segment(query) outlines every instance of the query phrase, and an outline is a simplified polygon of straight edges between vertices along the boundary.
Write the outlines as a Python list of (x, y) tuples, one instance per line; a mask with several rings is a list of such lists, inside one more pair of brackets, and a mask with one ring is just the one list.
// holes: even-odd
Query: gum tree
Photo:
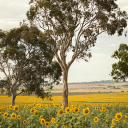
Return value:
[[(127, 14), (125, 11), (121, 11), (118, 7), (114, 0), (30, 0), (30, 8), (27, 13), (28, 21), (29, 19), (30, 23), (35, 25), (41, 29), (43, 29), (42, 30), (44, 34), (43, 38), (44, 38), (46, 42), (50, 44), (53, 52), (62, 70), (63, 74), (63, 98), (62, 105), (65, 107), (69, 106), (68, 105), (68, 72), (70, 67), (75, 60), (83, 59), (83, 60), (87, 61), (91, 56), (91, 52), (90, 54), (89, 49), (95, 45), (98, 35), (102, 34), (103, 32), (107, 32), (108, 35), (114, 35), (117, 31), (118, 35), (122, 35), (122, 33), (124, 29), (127, 25), (126, 18), (127, 20)], [(66, 62), (66, 57), (67, 59), (68, 52), (72, 52), (72, 56), (69, 62)]]
[(125, 81), (128, 77), (128, 45), (126, 44), (120, 44), (119, 48), (117, 49), (119, 50), (114, 51), (114, 55), (113, 53), (112, 58), (114, 58), (120, 60), (116, 63), (112, 64), (112, 70), (110, 75), (114, 78), (112, 79), (115, 80), (117, 82), (121, 80)]
[[(22, 93), (25, 94), (31, 94), (33, 91), (38, 97), (45, 98), (50, 98), (48, 93), (44, 91), (44, 87), (49, 88), (47, 89), (52, 89), (52, 83), (58, 83), (60, 80), (61, 73), (61, 69), (58, 63), (54, 61), (53, 60), (53, 54), (51, 50), (51, 46), (42, 41), (42, 33), (40, 30), (33, 26), (29, 27), (25, 25), (21, 26), (22, 27), (11, 29), (10, 31), (6, 32), (1, 30), (0, 33), (0, 70), (5, 76), (1, 82), (0, 81), (0, 86), (2, 86), (4, 82), (4, 88), (7, 89), (8, 95), (12, 96), (11, 101), (11, 105), (15, 105), (15, 98)], [(22, 86), (22, 90), (19, 91), (21, 92), (16, 91)]]

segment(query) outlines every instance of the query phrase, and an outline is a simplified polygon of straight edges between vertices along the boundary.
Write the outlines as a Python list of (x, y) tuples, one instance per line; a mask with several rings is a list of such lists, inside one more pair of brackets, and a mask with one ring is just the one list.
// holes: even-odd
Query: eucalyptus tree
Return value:
[[(18, 28), (15, 28), (7, 32), (1, 30), (0, 33), (0, 71), (6, 76), (3, 78), (4, 84), (4, 88), (6, 88), (9, 96), (10, 94), (12, 97), (11, 101), (11, 105), (15, 105), (15, 98), (22, 93), (26, 94), (30, 94), (33, 92), (37, 95), (42, 98), (46, 98), (44, 97), (50, 98), (50, 97), (49, 93), (44, 90), (44, 86), (45, 87), (49, 89), (52, 89), (52, 83), (57, 83), (60, 81), (60, 77), (62, 74), (61, 69), (58, 63), (54, 61), (53, 60), (54, 55), (51, 50), (51, 46), (42, 40), (42, 33), (40, 30), (33, 26), (27, 27), (29, 26), (24, 25)], [(21, 87), (22, 85), (22, 90), (19, 92), (17, 91), (19, 87)]]
[[(117, 31), (118, 35), (122, 35), (122, 33), (124, 29), (127, 25), (127, 16), (128, 18), (126, 11), (121, 11), (118, 7), (114, 0), (30, 0), (30, 8), (27, 12), (27, 16), (30, 23), (35, 25), (40, 28), (43, 32), (44, 34), (43, 38), (45, 38), (45, 41), (50, 44), (53, 52), (62, 70), (63, 74), (63, 98), (62, 105), (65, 107), (69, 106), (68, 105), (68, 72), (70, 67), (75, 60), (83, 59), (83, 60), (87, 61), (91, 57), (91, 53), (89, 51), (91, 47), (95, 46), (95, 45), (98, 35), (102, 34), (103, 32), (107, 32), (108, 35), (114, 35)], [(70, 60), (71, 61), (66, 62), (66, 59), (68, 55), (68, 52), (72, 52), (72, 56)]]
[(112, 64), (112, 70), (110, 75), (111, 75), (116, 82), (120, 81), (121, 80), (126, 81), (126, 80), (128, 77), (128, 45), (126, 44), (120, 44), (119, 48), (117, 49), (119, 50), (114, 51), (114, 55), (113, 53), (112, 58), (114, 58), (120, 60), (116, 63)]

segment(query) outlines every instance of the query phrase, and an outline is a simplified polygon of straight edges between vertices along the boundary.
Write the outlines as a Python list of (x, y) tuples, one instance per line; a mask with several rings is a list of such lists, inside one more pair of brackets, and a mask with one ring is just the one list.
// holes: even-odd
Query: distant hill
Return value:
[[(97, 81), (85, 82), (78, 82), (68, 83), (69, 85), (74, 84), (93, 84), (106, 83), (112, 83), (113, 84), (118, 82), (115, 82), (111, 80), (100, 80), (102, 81)], [(118, 83), (124, 83), (123, 81), (119, 81)], [(58, 84), (60, 85), (64, 84), (62, 83)], [(126, 80), (126, 82), (127, 82), (127, 81)]]

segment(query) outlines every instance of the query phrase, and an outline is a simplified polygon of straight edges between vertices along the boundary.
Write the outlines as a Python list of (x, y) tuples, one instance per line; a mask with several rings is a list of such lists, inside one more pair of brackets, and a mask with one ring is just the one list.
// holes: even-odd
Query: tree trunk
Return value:
[(11, 104), (13, 107), (15, 104), (16, 93), (12, 93)]
[(63, 71), (63, 93), (62, 97), (63, 95), (62, 105), (64, 108), (64, 110), (67, 106), (68, 108), (68, 70), (64, 70), (66, 71)]

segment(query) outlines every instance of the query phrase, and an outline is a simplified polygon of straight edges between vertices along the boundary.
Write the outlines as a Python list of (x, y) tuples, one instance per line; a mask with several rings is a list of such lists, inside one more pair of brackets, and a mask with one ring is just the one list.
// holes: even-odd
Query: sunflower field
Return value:
[[(64, 109), (61, 104), (62, 99), (61, 95), (56, 97), (54, 96), (52, 101), (43, 100), (34, 96), (20, 96), (16, 98), (16, 105), (12, 106), (8, 104), (8, 100), (10, 100), (10, 97), (4, 96), (0, 96), (1, 100), (0, 101), (0, 128), (128, 128), (128, 103), (127, 98), (128, 94), (127, 92), (125, 93), (120, 93), (98, 94), (93, 94), (73, 96), (69, 96), (69, 105), (68, 107)], [(114, 98), (114, 100), (112, 96), (116, 96)], [(81, 96), (81, 101), (80, 99)]]

